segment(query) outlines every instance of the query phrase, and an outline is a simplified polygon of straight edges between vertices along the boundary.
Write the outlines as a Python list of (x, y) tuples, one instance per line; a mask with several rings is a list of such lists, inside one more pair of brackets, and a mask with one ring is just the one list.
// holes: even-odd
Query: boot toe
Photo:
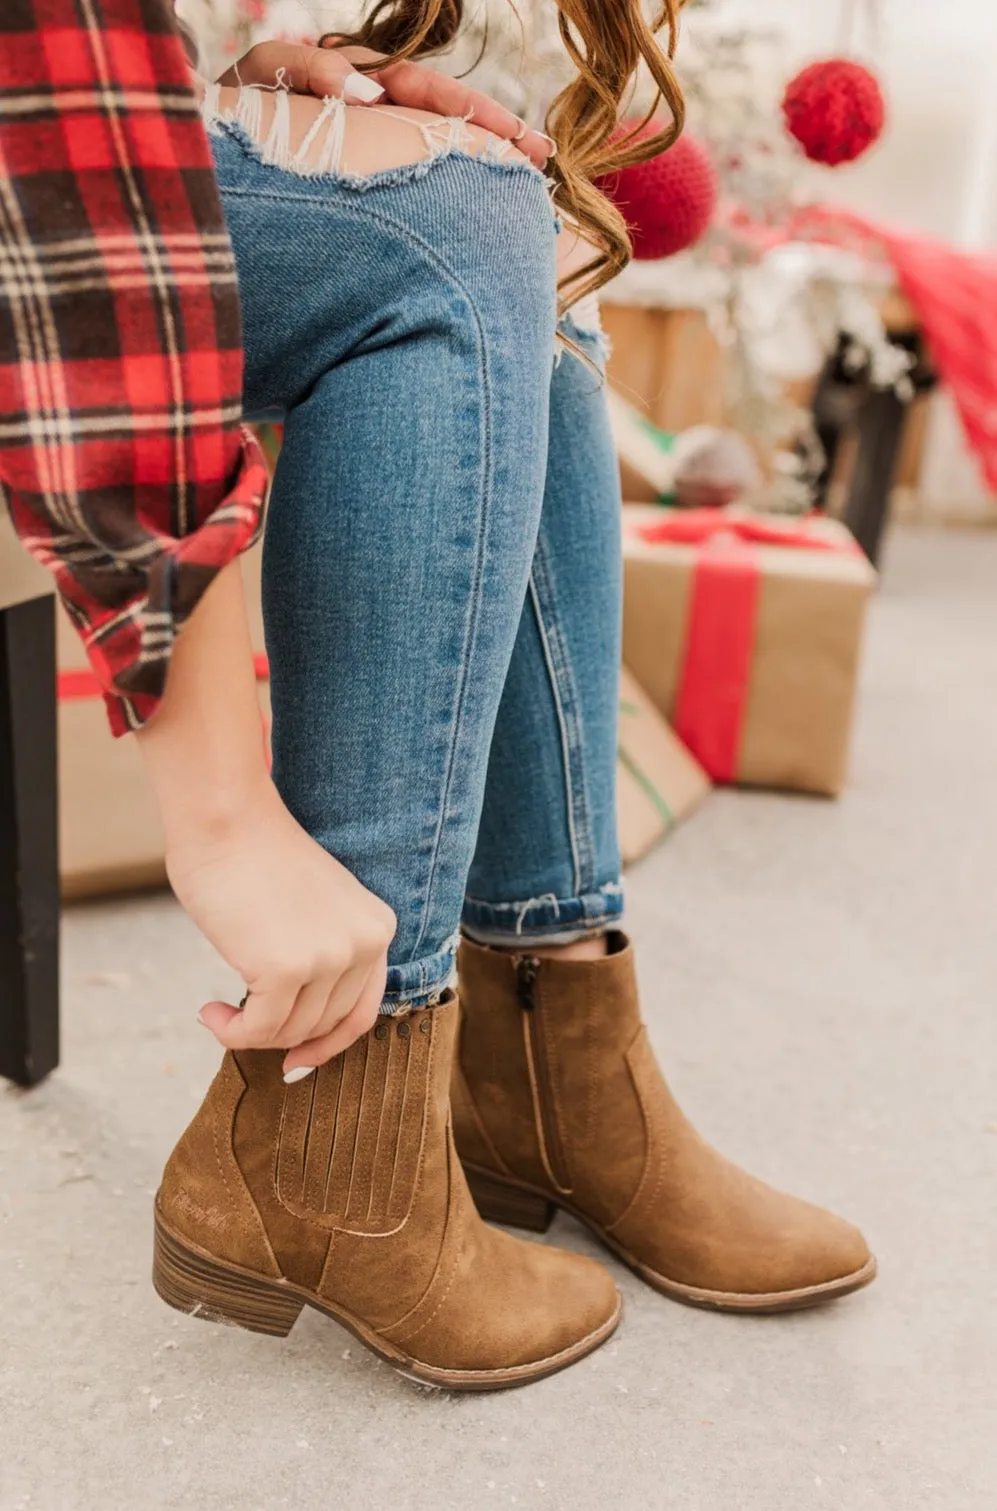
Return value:
[(431, 1325), (395, 1331), (395, 1342), (422, 1362), (460, 1377), (488, 1377), (496, 1383), (544, 1375), (579, 1359), (602, 1343), (616, 1329), (623, 1301), (609, 1273), (595, 1261), (482, 1226), (482, 1236), (470, 1265), (465, 1261), (446, 1287), (446, 1292), (431, 1315)]
[(797, 1262), (794, 1278), (796, 1287), (817, 1287), (849, 1278), (865, 1270), (872, 1260), (871, 1252), (863, 1234), (857, 1227), (835, 1214), (805, 1203), (799, 1203), (803, 1210)]
[(834, 1214), (799, 1199), (772, 1192), (778, 1203), (766, 1203), (768, 1221), (755, 1226), (745, 1222), (710, 1282), (711, 1289), (742, 1297), (748, 1307), (752, 1298), (771, 1303), (772, 1309), (818, 1301), (851, 1290), (873, 1278), (876, 1268), (863, 1234), (855, 1226)]
[(589, 1258), (542, 1245), (529, 1246), (542, 1249), (548, 1259), (544, 1269), (544, 1282), (530, 1308), (533, 1334), (532, 1350), (543, 1356), (580, 1348), (590, 1340), (593, 1347), (615, 1328), (622, 1312), (622, 1298), (612, 1276), (602, 1264)]
[(493, 1320), (494, 1333), (485, 1352), (513, 1366), (542, 1365), (562, 1358), (568, 1363), (597, 1347), (616, 1327), (622, 1308), (622, 1300), (610, 1273), (599, 1262), (530, 1240), (519, 1239), (496, 1230), (489, 1230), (497, 1242), (494, 1261), (504, 1279)]
[(737, 1310), (779, 1310), (809, 1305), (858, 1288), (873, 1279), (876, 1267), (863, 1234), (851, 1223), (810, 1203), (770, 1188), (725, 1162), (715, 1167), (724, 1175), (723, 1200), (658, 1208), (626, 1232), (627, 1252), (642, 1261), (641, 1272), (664, 1291), (690, 1302)]

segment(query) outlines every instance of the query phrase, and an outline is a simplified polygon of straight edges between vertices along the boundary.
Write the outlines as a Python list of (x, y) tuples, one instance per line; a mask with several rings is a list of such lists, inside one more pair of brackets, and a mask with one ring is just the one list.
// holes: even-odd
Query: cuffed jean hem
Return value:
[(493, 903), (470, 897), (465, 900), (462, 920), (464, 932), (477, 942), (485, 944), (505, 944), (540, 945), (555, 939), (568, 943), (619, 922), (623, 914), (624, 898), (620, 882), (605, 883), (598, 891), (567, 898), (558, 898), (551, 894), (531, 898), (521, 902)]
[(456, 976), (456, 953), (460, 935), (455, 934), (448, 939), (441, 950), (434, 955), (401, 965), (389, 966), (384, 995), (380, 1009), (381, 1014), (389, 1015), (437, 1005), (454, 984)]

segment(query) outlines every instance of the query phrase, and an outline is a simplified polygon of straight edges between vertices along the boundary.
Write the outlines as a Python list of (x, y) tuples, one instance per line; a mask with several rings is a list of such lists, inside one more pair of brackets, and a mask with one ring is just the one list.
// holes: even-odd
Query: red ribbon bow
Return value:
[(758, 516), (731, 515), (721, 508), (702, 508), (680, 511), (639, 529), (640, 538), (651, 544), (664, 543), (699, 545), (727, 539), (740, 543), (825, 551), (859, 550), (854, 542), (834, 540), (794, 525), (782, 525)]

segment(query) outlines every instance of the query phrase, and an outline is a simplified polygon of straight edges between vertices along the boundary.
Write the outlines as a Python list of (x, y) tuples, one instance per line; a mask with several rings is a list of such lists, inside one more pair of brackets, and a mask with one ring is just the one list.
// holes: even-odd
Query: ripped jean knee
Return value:
[[(399, 293), (414, 310), (429, 276), (437, 286), (459, 284), (465, 305), (505, 306), (499, 320), (504, 329), (518, 308), (517, 341), (526, 346), (543, 328), (530, 311), (552, 305), (557, 222), (551, 182), (514, 145), (457, 117), (347, 105), (341, 98), (317, 99), (254, 86), (231, 89), (210, 85), (202, 105), (230, 230), (236, 243), (235, 206), (255, 200), (258, 227), (264, 207), (280, 204), (285, 214), (279, 238), (304, 235), (319, 244), (318, 221), (325, 219), (330, 240), (350, 241), (349, 258), (373, 241), (396, 269), (405, 261), (400, 239), (423, 264)], [(352, 268), (341, 260), (315, 265), (315, 277), (325, 281), (327, 306), (341, 309)], [(383, 315), (392, 296), (374, 272), (365, 286), (364, 308), (380, 299)], [(258, 249), (247, 241), (240, 267), (258, 258)], [(266, 275), (279, 280), (280, 264), (269, 263)], [(276, 240), (269, 228), (258, 239)]]
[[(439, 117), (426, 112), (402, 111), (383, 106), (351, 108), (341, 97), (327, 97), (320, 102), (309, 96), (295, 96), (285, 87), (270, 89), (251, 84), (230, 92), (216, 83), (206, 87), (201, 113), (209, 134), (225, 127), (235, 133), (266, 163), (305, 178), (331, 177), (356, 189), (383, 187), (392, 181), (402, 183), (421, 176), (436, 160), (457, 154), (541, 174), (511, 142), (470, 125), (463, 117)], [(399, 163), (374, 166), (361, 170), (348, 166), (347, 123), (352, 119), (355, 125), (369, 125), (371, 117), (386, 118), (414, 135), (419, 149), (413, 158), (403, 153)], [(292, 100), (313, 118), (295, 146), (293, 142)], [(272, 104), (272, 115), (265, 119)]]
[[(453, 155), (475, 159), (496, 167), (529, 173), (543, 180), (553, 202), (553, 184), (509, 141), (472, 126), (462, 117), (434, 117), (425, 112), (402, 112), (384, 107), (352, 108), (341, 98), (295, 97), (284, 87), (270, 89), (254, 85), (223, 91), (218, 83), (207, 85), (201, 113), (210, 135), (224, 131), (234, 136), (249, 153), (268, 165), (309, 180), (329, 179), (359, 192), (408, 183), (425, 175), (437, 163)], [(352, 117), (355, 124), (368, 127), (374, 117), (386, 117), (415, 135), (419, 152), (392, 165), (370, 167), (364, 172), (348, 166), (347, 121)], [(597, 295), (591, 293), (570, 305), (561, 315), (556, 358), (569, 351), (602, 368), (608, 355), (608, 344), (601, 325)], [(291, 102), (296, 98), (312, 118), (296, 142)]]

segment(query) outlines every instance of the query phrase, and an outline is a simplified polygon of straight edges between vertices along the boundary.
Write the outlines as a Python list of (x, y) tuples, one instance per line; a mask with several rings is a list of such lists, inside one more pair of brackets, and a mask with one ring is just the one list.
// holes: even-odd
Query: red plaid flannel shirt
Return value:
[(241, 427), (242, 346), (237, 285), (206, 138), (168, 0), (0, 0), (0, 483), (22, 542), (52, 573), (105, 692), (115, 733), (141, 726), (161, 697), (175, 637), (215, 574), (251, 542), (260, 526), (266, 472), (256, 444)]

